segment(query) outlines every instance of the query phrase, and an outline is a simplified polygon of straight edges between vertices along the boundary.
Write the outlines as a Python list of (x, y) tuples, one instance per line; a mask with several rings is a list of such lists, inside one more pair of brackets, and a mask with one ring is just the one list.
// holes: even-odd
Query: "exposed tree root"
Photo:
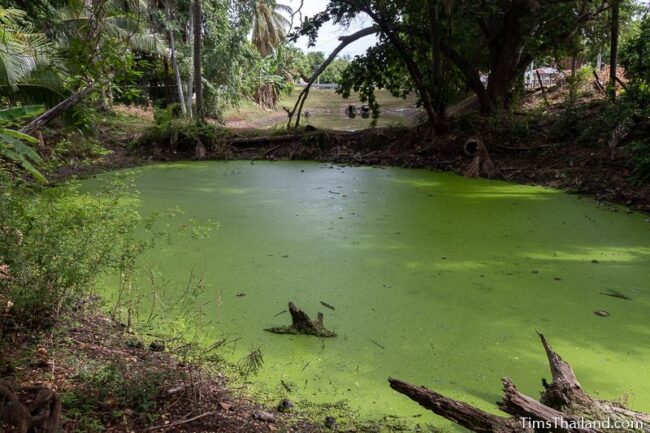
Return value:
[(278, 334), (295, 334), (310, 335), (327, 338), (336, 336), (335, 333), (325, 328), (323, 324), (323, 314), (319, 312), (316, 320), (311, 320), (307, 314), (301, 310), (293, 303), (289, 301), (289, 310), (292, 320), (292, 325), (283, 327), (268, 328), (266, 331)]
[(502, 401), (498, 403), (499, 409), (512, 417), (503, 417), (488, 413), (462, 402), (457, 401), (420, 386), (416, 386), (396, 379), (389, 378), (390, 387), (407, 396), (429, 410), (477, 433), (529, 433), (535, 431), (558, 431), (574, 433), (629, 432), (650, 432), (650, 415), (629, 410), (614, 402), (596, 400), (583, 391), (571, 366), (555, 353), (544, 336), (540, 333), (540, 337), (548, 358), (553, 380), (550, 385), (543, 381), (545, 389), (539, 401), (520, 393), (510, 379), (503, 378), (504, 395)]
[(489, 178), (493, 177), (495, 173), (494, 164), (486, 147), (483, 141), (480, 137), (472, 137), (466, 141), (464, 148), (467, 155), (474, 156), (472, 161), (464, 171), (464, 176), (470, 178), (479, 178), (482, 172)]
[(17, 395), (8, 383), (0, 381), (0, 431), (5, 431), (14, 433), (56, 433), (60, 424), (61, 414), (61, 402), (59, 396), (53, 391), (43, 387), (27, 389), (29, 404), (25, 405), (21, 402)]

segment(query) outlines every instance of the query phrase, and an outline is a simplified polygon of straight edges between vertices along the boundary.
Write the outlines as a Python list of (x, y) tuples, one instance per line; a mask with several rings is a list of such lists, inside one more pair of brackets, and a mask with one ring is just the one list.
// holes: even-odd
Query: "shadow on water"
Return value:
[[(502, 376), (511, 377), (524, 392), (537, 396), (541, 377), (549, 377), (545, 356), (534, 330), (543, 330), (559, 353), (572, 363), (585, 389), (603, 398), (615, 398), (629, 392), (634, 408), (650, 411), (650, 332), (647, 321), (650, 298), (650, 230), (639, 215), (605, 212), (590, 201), (543, 188), (463, 178), (420, 170), (337, 167), (314, 163), (209, 162), (138, 169), (137, 182), (145, 212), (179, 206), (194, 218), (218, 220), (221, 229), (208, 240), (168, 245), (146, 259), (147, 263), (165, 270), (168, 275), (186, 275), (192, 268), (204, 268), (209, 291), (204, 300), (211, 324), (205, 333), (242, 339), (232, 356), (235, 361), (251, 347), (261, 347), (266, 363), (254, 382), (267, 390), (279, 389), (280, 380), (297, 384), (294, 397), (319, 402), (346, 400), (365, 417), (418, 413), (416, 405), (390, 391), (385, 380), (389, 376), (402, 378), (494, 411)], [(326, 324), (340, 335), (326, 342), (313, 338), (278, 336), (262, 332), (264, 328), (284, 324), (287, 315), (275, 317), (291, 299), (308, 312), (324, 311)], [(602, 295), (610, 289), (626, 294), (631, 300)], [(598, 309), (611, 313), (606, 319), (592, 314)], [(429, 413), (420, 419), (425, 423), (436, 419)], [(336, 307), (334, 311), (323, 307), (321, 301)]]

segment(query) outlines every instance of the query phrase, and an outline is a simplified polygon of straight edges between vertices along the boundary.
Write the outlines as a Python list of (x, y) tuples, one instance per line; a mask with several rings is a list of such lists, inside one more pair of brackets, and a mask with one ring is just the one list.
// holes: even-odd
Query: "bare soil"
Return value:
[[(48, 331), (36, 333), (15, 332), (5, 342), (1, 358), (2, 378), (16, 388), (46, 387), (57, 392), (63, 401), (62, 432), (92, 431), (87, 421), (92, 418), (102, 425), (101, 431), (112, 433), (150, 432), (212, 432), (216, 433), (265, 432), (318, 432), (329, 431), (326, 427), (291, 414), (280, 413), (274, 408), (263, 407), (229, 388), (226, 378), (197, 365), (182, 363), (168, 351), (157, 352), (143, 346), (133, 344), (137, 337), (126, 332), (125, 328), (91, 307), (78, 311)], [(101, 393), (102, 382), (89, 382), (89, 377), (101, 377), (101, 369), (109, 366), (128, 380), (124, 385), (133, 389), (121, 391), (129, 395), (137, 395), (145, 390), (150, 394), (145, 411), (125, 402), (123, 396), (112, 394), (113, 386), (110, 381), (103, 385), (112, 390), (100, 401), (95, 401)], [(81, 400), (71, 400), (70, 395), (82, 396)]]

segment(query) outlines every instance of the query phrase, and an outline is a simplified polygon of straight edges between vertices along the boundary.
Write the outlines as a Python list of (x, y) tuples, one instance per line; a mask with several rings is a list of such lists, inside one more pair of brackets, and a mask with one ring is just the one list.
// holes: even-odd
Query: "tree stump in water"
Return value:
[(293, 303), (289, 301), (289, 310), (292, 320), (292, 324), (288, 326), (269, 328), (266, 331), (278, 334), (293, 334), (310, 335), (327, 338), (336, 337), (335, 333), (325, 328), (323, 324), (323, 314), (319, 312), (316, 320), (311, 320), (307, 314), (301, 310)]
[(540, 337), (548, 358), (553, 380), (550, 385), (543, 378), (542, 383), (545, 389), (539, 401), (520, 393), (510, 379), (502, 378), (504, 394), (503, 400), (498, 403), (500, 410), (513, 416), (503, 417), (485, 412), (468, 404), (449, 398), (423, 387), (413, 385), (396, 379), (388, 378), (391, 388), (405, 395), (431, 411), (477, 433), (532, 433), (540, 431), (555, 431), (573, 433), (602, 433), (606, 432), (629, 433), (650, 433), (650, 415), (629, 410), (623, 407), (621, 403), (596, 400), (583, 391), (570, 365), (554, 352), (544, 336), (540, 333)]

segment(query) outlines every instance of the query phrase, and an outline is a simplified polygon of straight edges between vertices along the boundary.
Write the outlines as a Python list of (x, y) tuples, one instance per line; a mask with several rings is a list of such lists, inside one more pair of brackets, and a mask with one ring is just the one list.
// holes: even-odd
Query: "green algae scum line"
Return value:
[[(256, 374), (248, 377), (257, 391), (275, 401), (285, 396), (300, 404), (345, 402), (361, 417), (369, 420), (393, 415), (424, 424), (451, 425), (389, 389), (386, 378), (396, 376), (495, 413), (502, 377), (509, 376), (525, 394), (536, 396), (549, 367), (534, 330), (542, 330), (561, 354), (573, 366), (585, 390), (599, 398), (614, 399), (626, 395), (630, 408), (650, 412), (650, 333), (647, 327), (650, 311), (650, 226), (642, 216), (598, 205), (593, 201), (553, 190), (409, 169), (335, 166), (308, 162), (197, 162), (147, 166), (135, 171), (143, 215), (179, 206), (188, 218), (218, 221), (220, 226), (208, 239), (161, 244), (143, 260), (164, 274), (168, 287), (186, 288), (189, 273), (201, 274), (207, 288), (198, 302), (205, 307), (205, 323), (200, 332), (216, 340), (225, 337), (238, 342), (225, 356), (236, 362), (255, 349), (263, 354), (264, 363)], [(290, 324), (287, 304), (290, 300), (314, 318), (319, 310), (336, 338), (270, 334), (263, 329)], [(86, 181), (86, 188), (92, 191), (97, 181)]]

